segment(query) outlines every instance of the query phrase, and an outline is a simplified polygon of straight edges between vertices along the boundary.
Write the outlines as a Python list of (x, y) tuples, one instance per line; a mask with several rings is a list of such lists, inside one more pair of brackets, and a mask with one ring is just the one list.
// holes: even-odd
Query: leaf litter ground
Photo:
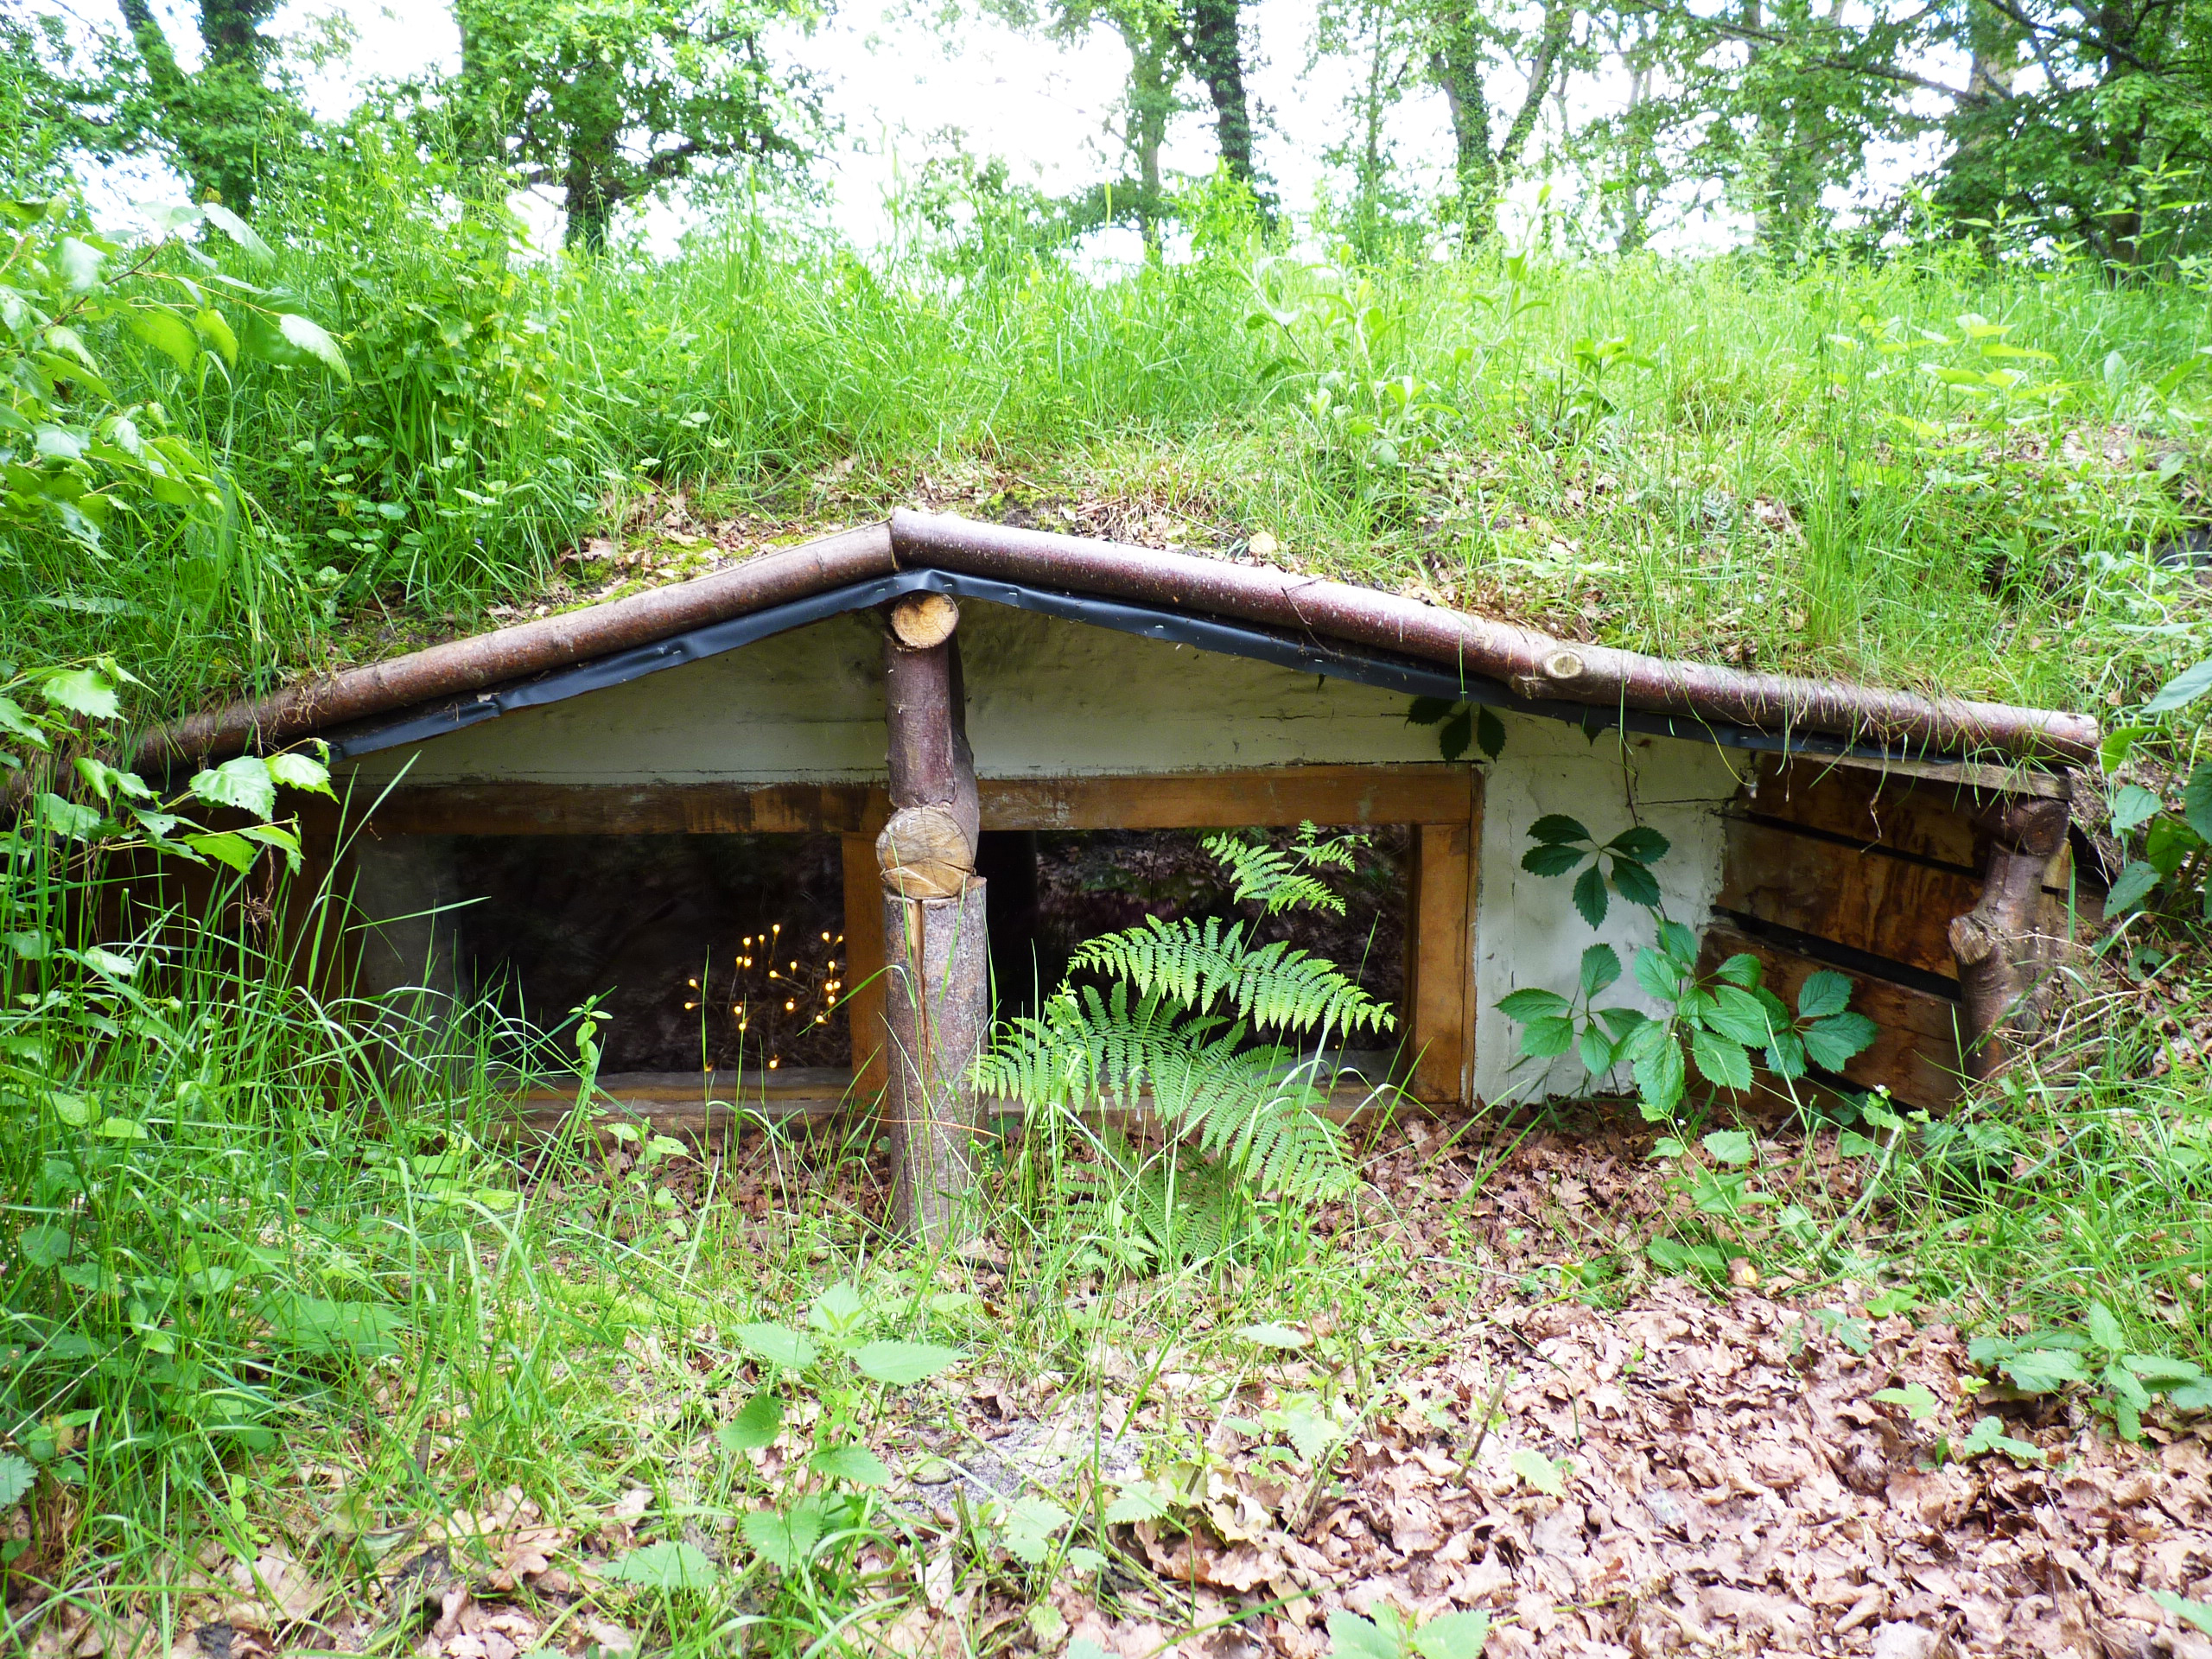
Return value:
[[(967, 1308), (969, 1360), (867, 1422), (867, 1437), (894, 1471), (885, 1529), (856, 1563), (872, 1611), (846, 1628), (847, 1650), (871, 1654), (1324, 1655), (1329, 1615), (1489, 1611), (1491, 1655), (1845, 1653), (1896, 1659), (1988, 1654), (2212, 1656), (2212, 1642), (2154, 1597), (2212, 1600), (2212, 1426), (2161, 1417), (2132, 1446), (2076, 1402), (1989, 1390), (1950, 1324), (1867, 1310), (1872, 1284), (1766, 1282), (1741, 1258), (1728, 1284), (1654, 1275), (1637, 1248), (1674, 1203), (1639, 1132), (1450, 1135), (1419, 1122), (1384, 1131), (1368, 1172), (1383, 1205), (1325, 1210), (1311, 1224), (1357, 1271), (1313, 1307), (1248, 1268), (1212, 1281), (1068, 1282), (1061, 1341), (1044, 1350), (992, 1335), (1021, 1321), (1029, 1264), (984, 1239), (920, 1286)], [(382, 1527), (346, 1512), (345, 1469), (308, 1465), (251, 1563), (209, 1549), (187, 1574), (178, 1659), (371, 1649), (467, 1659), (662, 1646), (652, 1602), (633, 1586), (641, 1548), (734, 1575), (750, 1559), (737, 1521), (799, 1472), (820, 1407), (798, 1397), (773, 1444), (746, 1452), (749, 1478), (714, 1437), (764, 1381), (723, 1329), (697, 1319), (680, 1332), (632, 1326), (608, 1378), (640, 1437), (607, 1503), (509, 1488), (443, 1516)], [(773, 1262), (828, 1210), (860, 1231), (884, 1203), (883, 1171), (855, 1159), (794, 1162), (791, 1148), (753, 1141), (690, 1173), (734, 1217), (719, 1247), (738, 1267)], [(1107, 1567), (1045, 1581), (983, 1518), (1025, 1503), (1038, 1528), (1132, 1497), (1154, 1516), (1106, 1527)], [(46, 1620), (36, 1649), (54, 1655), (149, 1651), (143, 1619), (93, 1624), (67, 1611)], [(1942, 1452), (1992, 1413), (2025, 1452), (1948, 1461)], [(794, 1303), (853, 1263), (815, 1244), (784, 1289)], [(426, 1468), (448, 1440), (425, 1435)]]

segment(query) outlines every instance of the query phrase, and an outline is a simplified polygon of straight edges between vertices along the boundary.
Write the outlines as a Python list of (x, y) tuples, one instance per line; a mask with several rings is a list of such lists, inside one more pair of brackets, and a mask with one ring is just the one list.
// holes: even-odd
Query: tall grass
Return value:
[[(480, 623), (486, 605), (536, 596), (558, 582), (558, 556), (640, 488), (684, 489), (695, 505), (810, 525), (924, 498), (980, 512), (1104, 502), (1107, 519), (1203, 543), (1268, 531), (1294, 562), (1634, 646), (2068, 704), (2136, 692), (2188, 649), (2169, 630), (2202, 623), (2200, 590), (2153, 561), (2202, 517), (2202, 295), (2176, 285), (2111, 286), (2090, 271), (1986, 265), (1952, 246), (1905, 249), (1883, 264), (1525, 258), (1334, 267), (1288, 260), (1255, 235), (1189, 264), (1102, 276), (980, 223), (963, 238), (917, 230), (880, 254), (856, 252), (775, 203), (736, 211), (664, 261), (627, 253), (579, 264), (526, 254), (503, 209), (367, 137), (269, 206), (274, 270), (226, 253), (239, 274), (299, 292), (346, 345), (353, 378), (253, 363), (194, 385), (124, 341), (142, 391), (184, 414), (226, 459), (242, 491), (231, 519), (86, 565), (54, 548), (24, 550), (0, 575), (7, 650), (49, 658), (94, 643), (161, 668), (178, 701)], [(1995, 372), (2021, 378), (2012, 387), (1957, 384)]]

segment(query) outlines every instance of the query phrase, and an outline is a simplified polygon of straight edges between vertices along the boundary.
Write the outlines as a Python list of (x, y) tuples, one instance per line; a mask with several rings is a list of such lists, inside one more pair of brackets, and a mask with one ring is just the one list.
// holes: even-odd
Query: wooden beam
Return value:
[[(1376, 766), (1313, 766), (1226, 772), (978, 779), (982, 829), (1013, 830), (1235, 827), (1299, 823), (1346, 825), (1464, 822), (1471, 816), (1471, 772), (1463, 766), (1414, 764)], [(378, 800), (359, 791), (353, 814), (385, 834), (561, 835), (796, 833), (878, 834), (890, 814), (887, 793), (876, 784), (796, 782), (626, 785), (569, 785), (518, 780), (397, 787)]]
[(1873, 1019), (1880, 1029), (1873, 1045), (1843, 1065), (1841, 1076), (1863, 1089), (1885, 1085), (1899, 1102), (1935, 1110), (1948, 1106), (1961, 1092), (1963, 1014), (1955, 1001), (1872, 976), (1834, 969), (1832, 965), (1717, 924), (1707, 931), (1702, 946), (1698, 972), (1707, 976), (1727, 957), (1745, 952), (1761, 961), (1766, 986), (1793, 1007), (1803, 982), (1816, 970), (1845, 971), (1854, 985), (1850, 1007)]
[(883, 1044), (885, 1008), (883, 913), (880, 878), (872, 836), (849, 833), (842, 837), (846, 1001), (852, 1052), (853, 1086), (861, 1097), (880, 1097), (887, 1083)]
[(1724, 822), (1726, 848), (1722, 888), (1714, 901), (1718, 908), (1840, 944), (1955, 981), (1958, 971), (1947, 931), (1952, 918), (1974, 906), (1982, 890), (1982, 880), (1963, 870), (1793, 831), (1778, 824), (1732, 817)]
[(475, 836), (799, 833), (852, 833), (874, 836), (888, 813), (881, 788), (861, 783), (725, 783), (620, 786), (517, 781), (396, 787), (380, 800), (358, 793), (355, 818), (365, 817), (380, 834), (437, 834)]
[(1407, 988), (1402, 1014), (1402, 1032), (1411, 1062), (1406, 1086), (1426, 1103), (1459, 1103), (1469, 1099), (1471, 1086), (1470, 981), (1472, 951), (1469, 918), (1473, 891), (1475, 826), (1470, 819), (1456, 823), (1417, 824), (1413, 831), (1408, 884), (1406, 946)]
[(1417, 764), (1369, 766), (1311, 766), (1210, 772), (1184, 772), (1042, 779), (985, 779), (979, 780), (982, 827), (987, 830), (1063, 830), (1196, 828), (1294, 825), (1306, 821), (1330, 826), (1467, 822), (1471, 815), (1473, 771), (1462, 766)]

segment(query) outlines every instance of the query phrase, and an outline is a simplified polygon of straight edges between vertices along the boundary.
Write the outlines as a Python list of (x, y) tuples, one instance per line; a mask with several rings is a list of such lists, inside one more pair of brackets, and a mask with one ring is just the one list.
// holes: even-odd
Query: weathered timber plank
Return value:
[[(1885, 1086), (1904, 1103), (1936, 1110), (1949, 1105), (1961, 1093), (1961, 1020), (1959, 1006), (1948, 999), (1869, 976), (1847, 972), (1855, 987), (1850, 1007), (1872, 1019), (1880, 1029), (1873, 1045), (1847, 1064), (1840, 1075), (1862, 1088)], [(1796, 952), (1753, 938), (1723, 923), (1707, 930), (1702, 946), (1700, 971), (1707, 974), (1726, 957), (1748, 952), (1762, 963), (1767, 985), (1792, 1007), (1804, 982), (1817, 970), (1844, 971)]]
[[(1473, 771), (1462, 766), (1414, 765), (1380, 766), (1297, 766), (1229, 772), (978, 780), (982, 828), (988, 830), (1076, 830), (1217, 827), (1300, 823), (1345, 825), (1466, 821), (1471, 815)], [(380, 833), (481, 835), (810, 833), (877, 834), (888, 817), (888, 798), (880, 785), (861, 783), (715, 783), (627, 786), (558, 785), (519, 781), (396, 787), (381, 798), (358, 798), (350, 816), (371, 818)]]
[(843, 966), (855, 1088), (863, 1096), (873, 1099), (882, 1095), (887, 1078), (884, 1054), (886, 996), (884, 970), (886, 960), (882, 924), (881, 885), (874, 841), (870, 836), (854, 834), (842, 837), (844, 951)]
[(1467, 822), (1473, 817), (1473, 769), (1444, 764), (1381, 766), (1290, 766), (1245, 772), (1176, 773), (1026, 779), (980, 779), (983, 829), (989, 830), (1060, 830), (1185, 828), (1294, 824), (1306, 821), (1330, 826)]
[(569, 785), (519, 781), (394, 788), (380, 801), (356, 799), (353, 817), (365, 817), (381, 834), (440, 834), (483, 836), (794, 833), (864, 833), (873, 837), (888, 814), (881, 790), (870, 785), (813, 783), (660, 785), (647, 786)]
[[(601, 1077), (588, 1120), (596, 1134), (608, 1122), (620, 1122), (694, 1141), (719, 1141), (746, 1129), (803, 1121), (820, 1125), (855, 1121), (875, 1109), (849, 1074), (833, 1069), (814, 1068), (734, 1077), (730, 1073), (631, 1074)], [(559, 1132), (574, 1109), (574, 1093), (542, 1089), (516, 1091), (510, 1098), (513, 1131), (545, 1138)], [(1384, 1112), (1427, 1116), (1423, 1108), (1363, 1084), (1348, 1083), (1335, 1089), (1320, 1113), (1339, 1123), (1359, 1123)], [(1116, 1107), (1085, 1116), (1131, 1134), (1156, 1134), (1160, 1127), (1147, 1095), (1141, 1095), (1134, 1109)], [(1011, 1116), (1001, 1103), (986, 1103), (983, 1116)]]
[(1471, 944), (1469, 931), (1473, 828), (1465, 823), (1416, 824), (1412, 839), (1412, 862), (1407, 886), (1406, 988), (1399, 1031), (1412, 1063), (1405, 1086), (1425, 1103), (1461, 1103), (1468, 1095), (1471, 1073), (1467, 1032)]
[[(1952, 780), (1877, 770), (1869, 763), (1843, 764), (1762, 753), (1755, 758), (1751, 785), (1734, 809), (1739, 815), (1823, 834), (1950, 866), (1979, 880), (1986, 865), (1991, 836), (1976, 818), (1980, 810), (2000, 798), (1999, 793)], [(2070, 879), (2071, 856), (2069, 849), (2060, 851), (2045, 878), (2046, 886), (2063, 893)]]
[(1973, 908), (1981, 892), (1980, 880), (1961, 870), (1896, 856), (1879, 848), (1857, 848), (1751, 819), (1732, 818), (1725, 822), (1726, 855), (1722, 888), (1715, 901), (1718, 907), (1846, 945), (1955, 981), (1958, 973), (1946, 932), (1951, 918)]

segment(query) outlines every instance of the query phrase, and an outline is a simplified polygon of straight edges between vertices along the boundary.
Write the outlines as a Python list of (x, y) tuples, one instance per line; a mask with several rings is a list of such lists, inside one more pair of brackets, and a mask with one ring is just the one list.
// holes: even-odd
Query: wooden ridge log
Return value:
[(892, 606), (886, 619), (885, 675), (890, 817), (875, 844), (884, 895), (886, 1114), (894, 1165), (893, 1217), (900, 1230), (929, 1244), (941, 1243), (961, 1230), (972, 1178), (969, 1154), (977, 1109), (967, 1074), (988, 1037), (989, 964), (986, 884), (975, 873), (981, 810), (964, 718), (964, 692), (957, 634), (958, 607), (943, 594), (910, 594)]

